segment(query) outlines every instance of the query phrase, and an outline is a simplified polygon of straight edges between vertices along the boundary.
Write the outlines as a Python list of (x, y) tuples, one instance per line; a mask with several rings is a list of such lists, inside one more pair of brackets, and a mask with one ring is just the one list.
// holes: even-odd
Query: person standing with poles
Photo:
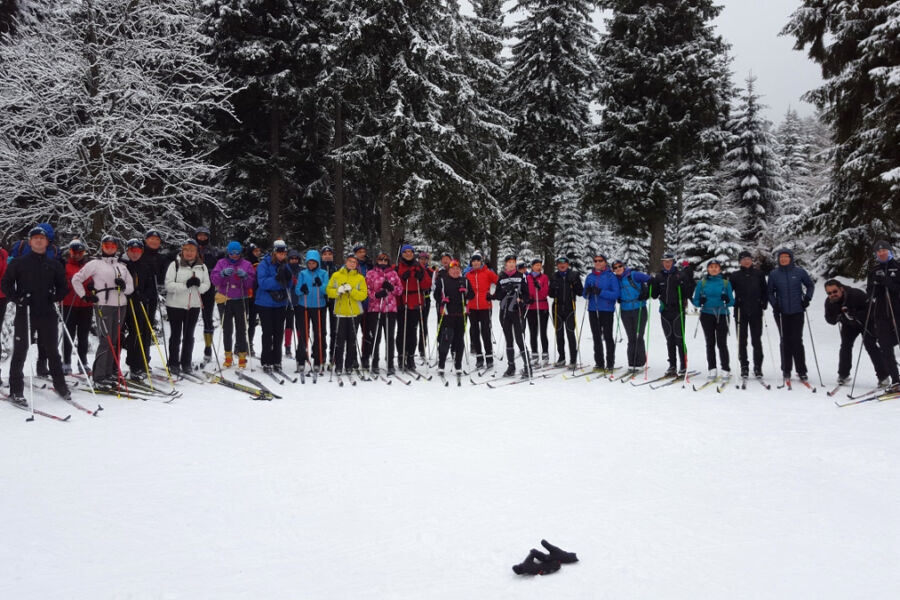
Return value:
[(174, 377), (182, 373), (190, 374), (193, 370), (192, 361), (194, 342), (194, 332), (201, 312), (203, 295), (211, 286), (209, 274), (205, 265), (199, 257), (199, 246), (196, 240), (191, 238), (183, 243), (179, 256), (169, 266), (165, 275), (167, 313), (171, 331), (169, 340), (168, 369)]
[(65, 378), (57, 346), (59, 317), (53, 305), (63, 300), (68, 289), (64, 267), (58, 259), (46, 256), (50, 241), (45, 230), (39, 226), (29, 230), (28, 244), (30, 251), (9, 263), (0, 282), (0, 289), (8, 300), (17, 305), (14, 320), (14, 343), (9, 370), (10, 400), (18, 405), (27, 407), (28, 403), (24, 396), (24, 365), (33, 334), (37, 336), (37, 342), (48, 362), (48, 367), (56, 393), (66, 399), (71, 397)]
[[(532, 303), (526, 315), (527, 325), (529, 330), (532, 362), (535, 366), (539, 363), (538, 358), (540, 355), (540, 363), (546, 366), (549, 362), (549, 341), (547, 333), (547, 327), (549, 319), (549, 303), (547, 299), (550, 291), (549, 277), (542, 271), (542, 259), (536, 258), (531, 261), (531, 270), (527, 276), (529, 288), (529, 293)], [(538, 338), (541, 343), (542, 354), (538, 354)]]
[(424, 298), (424, 291), (430, 290), (431, 282), (430, 273), (420, 265), (416, 259), (413, 247), (406, 243), (401, 249), (401, 259), (397, 266), (397, 272), (402, 283), (403, 291), (401, 296), (403, 308), (400, 313), (400, 322), (398, 322), (398, 338), (399, 368), (415, 372), (415, 353), (417, 345), (417, 330), (421, 316), (421, 309)]
[(327, 296), (335, 300), (335, 312), (337, 323), (334, 363), (334, 373), (339, 376), (345, 371), (350, 373), (358, 368), (356, 336), (357, 326), (356, 321), (362, 313), (362, 303), (368, 298), (368, 290), (365, 278), (357, 271), (358, 261), (355, 255), (350, 254), (345, 260), (345, 265), (333, 274), (329, 280), (327, 288)]
[[(687, 362), (683, 320), (687, 303), (694, 293), (694, 281), (688, 262), (684, 261), (682, 270), (675, 267), (675, 254), (666, 251), (661, 258), (661, 271), (655, 274), (650, 285), (652, 286), (651, 297), (659, 300), (659, 313), (664, 336), (666, 339), (668, 355), (668, 370), (664, 373), (666, 377), (684, 376), (687, 371)], [(676, 364), (676, 353), (678, 360)]]
[(792, 369), (796, 368), (799, 379), (804, 383), (808, 381), (808, 373), (803, 342), (804, 316), (814, 294), (814, 284), (806, 271), (794, 264), (794, 254), (789, 248), (783, 248), (776, 253), (779, 266), (770, 273), (767, 286), (768, 296), (779, 331), (781, 340), (782, 376), (785, 381), (790, 380)]
[(627, 337), (627, 350), (628, 372), (633, 375), (639, 372), (647, 363), (646, 349), (644, 339), (644, 333), (646, 328), (648, 317), (646, 302), (649, 296), (649, 284), (652, 278), (647, 274), (630, 269), (620, 259), (612, 262), (612, 271), (619, 281), (620, 287), (619, 300), (622, 325)]
[(711, 259), (707, 265), (707, 274), (702, 277), (696, 288), (691, 302), (701, 310), (700, 319), (700, 324), (703, 329), (706, 345), (706, 353), (709, 372), (707, 378), (711, 380), (719, 377), (716, 367), (716, 348), (718, 348), (723, 379), (731, 378), (730, 359), (727, 343), (727, 338), (729, 330), (729, 308), (734, 305), (734, 298), (730, 282), (722, 277), (721, 270), (721, 262), (717, 259)]
[[(204, 338), (204, 363), (211, 361), (214, 330), (213, 312), (216, 305), (215, 300), (215, 289), (212, 285), (202, 294), (202, 314)], [(197, 242), (199, 251), (199, 257), (206, 267), (207, 274), (211, 272), (223, 255), (220, 249), (210, 245), (211, 233), (208, 227), (202, 226), (196, 229), (194, 238)]]
[(256, 274), (258, 288), (255, 301), (262, 331), (262, 346), (260, 361), (264, 372), (269, 373), (281, 370), (281, 343), (283, 339), (285, 320), (290, 300), (287, 288), (291, 285), (293, 275), (287, 263), (288, 248), (285, 242), (279, 239), (274, 242), (273, 251), (260, 262)]
[(443, 379), (448, 353), (452, 350), (454, 357), (454, 367), (458, 377), (462, 374), (462, 363), (464, 352), (464, 342), (465, 314), (466, 302), (474, 298), (475, 294), (467, 278), (463, 277), (459, 261), (451, 260), (448, 267), (446, 276), (441, 278), (439, 285), (434, 290), (434, 298), (436, 305), (441, 308), (440, 324), (437, 332), (438, 344), (438, 374)]
[[(93, 303), (97, 314), (97, 324), (98, 344), (93, 367), (93, 378), (97, 388), (110, 390), (116, 389), (125, 376), (121, 368), (120, 355), (122, 344), (122, 326), (125, 318), (128, 302), (126, 298), (134, 292), (133, 279), (127, 268), (119, 262), (118, 252), (120, 248), (117, 241), (112, 235), (105, 235), (101, 240), (101, 255), (90, 261), (72, 277), (72, 287), (76, 295), (80, 296), (84, 301)], [(92, 280), (92, 289), (87, 292), (84, 285), (88, 278)]]
[(866, 292), (849, 286), (845, 286), (835, 279), (829, 279), (824, 286), (827, 296), (824, 306), (824, 315), (827, 323), (839, 326), (841, 342), (839, 353), (838, 374), (838, 384), (842, 385), (850, 381), (853, 358), (853, 345), (858, 335), (863, 334), (863, 344), (872, 362), (880, 388), (889, 384), (889, 373), (872, 328), (871, 309), (873, 304), (868, 302)]
[(221, 316), (222, 336), (225, 356), (223, 367), (230, 368), (234, 363), (234, 352), (238, 355), (238, 368), (245, 368), (247, 363), (247, 355), (249, 348), (246, 327), (246, 319), (245, 308), (252, 289), (255, 283), (255, 271), (251, 263), (243, 257), (243, 247), (238, 241), (230, 241), (226, 248), (226, 256), (218, 261), (210, 276), (211, 283), (215, 286), (217, 293), (225, 297)]
[(139, 239), (134, 238), (126, 241), (126, 252), (119, 260), (127, 269), (133, 280), (133, 293), (128, 297), (126, 311), (123, 317), (123, 328), (126, 352), (126, 363), (129, 368), (130, 380), (141, 383), (148, 378), (151, 339), (150, 325), (145, 317), (143, 304), (147, 298), (155, 297), (157, 293), (154, 277), (154, 268), (151, 263), (144, 261), (144, 243)]
[[(314, 367), (317, 371), (321, 369), (326, 357), (326, 324), (329, 317), (327, 310), (327, 295), (324, 289), (329, 279), (327, 271), (320, 267), (320, 253), (314, 249), (307, 251), (305, 256), (306, 268), (300, 272), (296, 289), (306, 315), (305, 332), (313, 331), (313, 338), (311, 349)], [(298, 370), (302, 368), (298, 362)]]
[(65, 266), (66, 276), (69, 286), (67, 295), (62, 302), (64, 326), (67, 330), (69, 335), (63, 338), (63, 362), (62, 367), (65, 374), (72, 374), (71, 359), (73, 347), (70, 338), (77, 343), (77, 351), (79, 359), (79, 372), (83, 369), (88, 369), (87, 375), (91, 375), (90, 369), (86, 367), (90, 331), (93, 320), (93, 305), (85, 301), (75, 293), (71, 286), (71, 281), (75, 274), (87, 264), (86, 247), (80, 239), (73, 239), (68, 246), (69, 254)]
[(900, 312), (900, 264), (893, 255), (890, 244), (885, 241), (879, 241), (874, 245), (875, 261), (868, 274), (866, 293), (873, 305), (874, 330), (885, 368), (890, 376), (892, 386), (900, 385), (900, 376), (894, 350), (894, 345), (900, 345), (900, 330), (897, 323)]
[(402, 293), (402, 283), (396, 271), (390, 267), (390, 260), (387, 253), (381, 252), (377, 255), (374, 268), (370, 269), (365, 277), (369, 301), (369, 315), (367, 325), (368, 330), (364, 336), (362, 352), (362, 368), (376, 375), (379, 373), (379, 349), (382, 330), (385, 334), (388, 375), (393, 374), (395, 348), (394, 343), (398, 301)]
[(570, 358), (569, 367), (574, 368), (577, 362), (577, 342), (575, 332), (577, 328), (575, 311), (576, 299), (582, 295), (584, 290), (580, 276), (570, 265), (568, 257), (563, 255), (556, 259), (556, 270), (550, 278), (548, 296), (554, 299), (553, 308), (553, 320), (558, 356), (556, 366), (561, 367), (566, 365), (566, 340), (568, 344)]
[(423, 292), (423, 303), (420, 312), (420, 334), (418, 338), (418, 347), (419, 355), (423, 362), (427, 362), (426, 350), (429, 345), (428, 338), (428, 321), (430, 313), (436, 270), (429, 265), (430, 255), (428, 252), (420, 251), (417, 257), (420, 266), (426, 271), (432, 283)]
[(741, 379), (749, 378), (749, 362), (747, 349), (748, 333), (753, 350), (753, 375), (760, 380), (763, 376), (762, 365), (764, 357), (762, 339), (764, 312), (768, 305), (768, 296), (766, 276), (761, 270), (753, 265), (752, 254), (746, 250), (739, 253), (739, 270), (728, 275), (735, 297), (734, 311), (737, 328), (738, 356), (741, 368)]
[[(586, 277), (583, 294), (588, 303), (589, 318), (593, 339), (594, 371), (612, 371), (615, 366), (615, 341), (613, 333), (613, 326), (616, 304), (620, 294), (619, 281), (608, 267), (607, 260), (603, 254), (597, 252), (593, 258), (594, 267), (591, 273)], [(604, 355), (604, 343), (607, 350)]]
[(498, 281), (498, 275), (484, 264), (482, 255), (476, 252), (470, 259), (470, 269), (465, 275), (475, 296), (467, 302), (470, 330), (470, 343), (471, 353), (476, 357), (476, 369), (493, 369), (494, 363), (491, 323), (492, 306), (490, 294), (492, 285), (496, 285)]
[[(328, 333), (328, 354), (327, 361), (329, 365), (333, 365), (334, 350), (336, 339), (336, 317), (334, 311), (335, 299), (328, 298), (326, 293), (327, 319), (327, 327), (323, 329), (323, 339), (324, 339), (326, 328)], [(334, 252), (332, 246), (326, 245), (320, 250), (321, 258), (320, 267), (326, 272), (327, 276), (324, 280), (323, 291), (327, 288), (327, 284), (333, 274), (336, 272), (337, 268), (334, 262)]]
[(518, 348), (524, 365), (522, 376), (527, 378), (530, 374), (530, 366), (527, 359), (524, 337), (524, 323), (523, 312), (530, 300), (528, 288), (528, 283), (524, 274), (518, 272), (516, 259), (515, 255), (507, 255), (504, 260), (504, 269), (499, 278), (493, 298), (500, 302), (500, 321), (504, 336), (508, 365), (503, 377), (508, 377), (516, 375), (514, 343)]

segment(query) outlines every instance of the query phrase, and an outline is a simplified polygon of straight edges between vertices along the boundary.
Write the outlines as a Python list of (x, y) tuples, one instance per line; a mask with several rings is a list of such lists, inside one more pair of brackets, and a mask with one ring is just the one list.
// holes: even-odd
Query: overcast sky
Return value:
[[(778, 36), (791, 14), (801, 4), (801, 0), (719, 0), (718, 4), (724, 7), (722, 13), (715, 23), (720, 33), (731, 46), (733, 82), (736, 86), (745, 87), (744, 81), (752, 70), (757, 79), (757, 92), (763, 96), (762, 102), (768, 106), (766, 116), (776, 124), (780, 122), (788, 107), (793, 107), (802, 116), (814, 114), (814, 107), (800, 100), (800, 95), (822, 83), (819, 66), (806, 58), (806, 53), (792, 50), (794, 38)], [(461, 1), (463, 13), (471, 14), (471, 7), (465, 0)], [(602, 16), (598, 14), (596, 21), (597, 28), (603, 30)], [(512, 2), (506, 4), (507, 11)]]

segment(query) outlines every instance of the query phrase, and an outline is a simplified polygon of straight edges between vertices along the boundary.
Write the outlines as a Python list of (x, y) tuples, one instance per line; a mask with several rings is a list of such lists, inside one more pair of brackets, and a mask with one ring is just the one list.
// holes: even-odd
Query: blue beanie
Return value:
[(404, 252), (408, 250), (413, 251), (414, 251), (413, 245), (405, 244), (401, 247), (401, 252)]
[(226, 248), (226, 254), (230, 255), (231, 254), (238, 254), (242, 252), (242, 246), (239, 242), (235, 241), (230, 241)]

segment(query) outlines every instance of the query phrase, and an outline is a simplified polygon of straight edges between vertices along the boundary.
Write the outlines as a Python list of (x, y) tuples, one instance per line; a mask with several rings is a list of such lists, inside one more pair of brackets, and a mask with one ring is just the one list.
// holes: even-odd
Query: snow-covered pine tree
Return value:
[(319, 232), (331, 218), (331, 195), (326, 179), (326, 156), (331, 135), (331, 123), (317, 93), (316, 82), (324, 63), (323, 51), (326, 32), (322, 3), (293, 0), (273, 0), (262, 3), (248, 3), (241, 0), (211, 0), (203, 5), (207, 18), (203, 28), (213, 40), (212, 55), (217, 65), (233, 78), (235, 118), (224, 115), (217, 121), (216, 128), (220, 141), (216, 158), (225, 166), (226, 203), (231, 214), (245, 217), (234, 221), (233, 235), (239, 239), (270, 239), (288, 234), (289, 238), (321, 239)]
[(599, 87), (595, 100), (601, 107), (601, 120), (597, 135), (585, 153), (589, 167), (583, 178), (589, 204), (613, 215), (622, 236), (634, 238), (650, 237), (650, 264), (656, 265), (665, 247), (666, 219), (680, 211), (683, 182), (681, 166), (702, 155), (716, 161), (724, 153), (727, 136), (724, 130), (732, 91), (729, 79), (727, 45), (714, 31), (712, 21), (722, 10), (711, 0), (600, 0), (598, 6), (612, 12), (596, 51), (599, 67)]
[(833, 185), (829, 199), (818, 204), (809, 222), (819, 239), (814, 250), (822, 259), (826, 275), (841, 274), (857, 278), (864, 272), (874, 240), (886, 237), (900, 238), (900, 65), (900, 3), (869, 0), (854, 2), (835, 0), (806, 0), (794, 13), (783, 32), (796, 38), (795, 49), (808, 48), (809, 57), (821, 65), (824, 84), (805, 96), (822, 111), (822, 117), (832, 128), (835, 143)]
[(346, 0), (340, 3), (342, 25), (329, 42), (329, 67), (321, 84), (340, 98), (345, 142), (333, 150), (332, 156), (342, 166), (348, 191), (360, 206), (360, 218), (379, 225), (381, 245), (393, 255), (400, 238), (405, 236), (410, 219), (421, 213), (423, 199), (451, 188), (473, 189), (472, 176), (444, 159), (444, 151), (455, 131), (447, 113), (450, 91), (464, 88), (463, 76), (457, 70), (458, 58), (446, 44), (444, 28), (450, 17), (444, 4), (433, 2), (414, 3), (402, 0)]
[(812, 178), (814, 170), (811, 164), (811, 144), (804, 131), (803, 124), (796, 111), (789, 108), (781, 125), (776, 132), (776, 137), (782, 162), (782, 179), (783, 189), (782, 200), (779, 205), (774, 238), (780, 240), (790, 239), (798, 233), (798, 223), (803, 213), (813, 202)]
[(591, 19), (593, 2), (586, 0), (519, 0), (512, 10), (524, 12), (524, 16), (513, 28), (512, 59), (506, 84), (506, 111), (517, 120), (513, 149), (516, 155), (534, 165), (534, 176), (517, 181), (510, 193), (514, 216), (520, 219), (527, 235), (535, 241), (535, 250), (545, 258), (553, 256), (561, 212), (568, 209), (576, 190), (576, 178), (581, 167), (575, 152), (584, 146), (590, 121), (589, 103), (596, 65), (590, 51), (594, 44), (595, 31)]
[(649, 265), (649, 237), (625, 236), (622, 242), (621, 247), (617, 252), (609, 254), (609, 260), (620, 259), (629, 267), (633, 269), (646, 272)]
[(130, 237), (151, 225), (166, 234), (182, 236), (190, 221), (220, 209), (218, 169), (208, 158), (208, 132), (203, 120), (211, 111), (228, 111), (226, 79), (205, 58), (206, 40), (199, 32), (199, 18), (191, 0), (171, 0), (163, 5), (145, 0), (124, 3), (114, 0), (96, 0), (89, 2), (60, 2), (43, 11), (41, 20), (27, 23), (18, 32), (14, 44), (0, 46), (0, 192), (5, 203), (0, 219), (0, 231), (17, 230), (44, 219), (95, 242), (105, 232)]
[(722, 198), (719, 191), (723, 187), (721, 174), (712, 173), (708, 164), (701, 161), (692, 177), (687, 182), (685, 188), (684, 210), (677, 252), (680, 257), (703, 269), (708, 261), (714, 258), (722, 261), (725, 272), (738, 268), (737, 256), (742, 249), (740, 242), (740, 232), (737, 228), (738, 218), (727, 198)]
[(755, 88), (756, 77), (751, 74), (746, 80), (746, 87), (733, 111), (729, 126), (731, 137), (727, 154), (728, 188), (732, 205), (741, 209), (741, 239), (746, 248), (758, 256), (768, 256), (779, 241), (774, 238), (778, 206), (782, 199), (782, 178), (781, 159), (776, 150), (776, 141), (770, 130), (770, 125), (761, 112), (765, 106), (760, 103)]

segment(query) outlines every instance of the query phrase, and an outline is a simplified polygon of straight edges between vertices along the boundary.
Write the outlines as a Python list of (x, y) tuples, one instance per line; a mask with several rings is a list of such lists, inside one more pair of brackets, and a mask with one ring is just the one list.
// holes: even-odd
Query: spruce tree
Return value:
[(776, 151), (776, 141), (770, 130), (771, 125), (762, 115), (763, 108), (755, 91), (755, 77), (750, 75), (746, 81), (746, 89), (734, 111), (729, 126), (732, 135), (726, 156), (729, 181), (728, 188), (732, 204), (742, 210), (741, 231), (743, 244), (758, 256), (768, 256), (778, 240), (774, 239), (777, 208), (782, 199), (782, 172), (780, 158)]
[(729, 81), (727, 45), (713, 30), (712, 21), (722, 10), (711, 0), (601, 0), (597, 5), (612, 12), (596, 51), (599, 67), (599, 86), (595, 100), (601, 107), (601, 120), (597, 135), (585, 153), (590, 166), (584, 178), (588, 201), (614, 218), (621, 234), (628, 238), (650, 238), (650, 264), (656, 265), (666, 245), (666, 221), (680, 214), (683, 183), (682, 166), (701, 154), (716, 162), (724, 152), (727, 136), (724, 130), (732, 91)]
[(695, 170), (696, 174), (688, 179), (685, 189), (684, 214), (679, 237), (681, 241), (678, 247), (678, 255), (692, 264), (702, 266), (713, 258), (720, 260), (725, 271), (736, 269), (738, 265), (737, 257), (742, 249), (740, 242), (740, 232), (737, 228), (738, 217), (727, 199), (721, 197), (719, 190), (723, 188), (720, 174), (712, 173), (708, 163), (701, 162)]
[(837, 0), (804, 0), (803, 5), (794, 12), (783, 32), (796, 38), (795, 49), (802, 50), (808, 47), (808, 56), (820, 65), (825, 83), (805, 96), (822, 111), (822, 118), (832, 127), (835, 146), (832, 190), (828, 199), (818, 204), (810, 222), (811, 229), (820, 236), (815, 251), (823, 260), (827, 275), (838, 274), (857, 277), (863, 273), (874, 241), (884, 237), (896, 237), (900, 227), (900, 78), (897, 74), (900, 61), (900, 3), (871, 0), (848, 2)]
[(562, 210), (571, 215), (571, 204), (576, 193), (576, 178), (581, 168), (575, 153), (586, 144), (590, 119), (589, 104), (596, 65), (590, 51), (595, 42), (591, 14), (594, 4), (587, 0), (520, 0), (512, 10), (525, 12), (525, 17), (514, 26), (512, 34), (516, 41), (512, 48), (512, 58), (506, 83), (507, 111), (516, 120), (513, 152), (534, 167), (533, 176), (519, 180), (510, 192), (513, 207), (512, 216), (518, 218), (525, 235), (534, 239), (536, 251), (548, 260), (552, 258)]

